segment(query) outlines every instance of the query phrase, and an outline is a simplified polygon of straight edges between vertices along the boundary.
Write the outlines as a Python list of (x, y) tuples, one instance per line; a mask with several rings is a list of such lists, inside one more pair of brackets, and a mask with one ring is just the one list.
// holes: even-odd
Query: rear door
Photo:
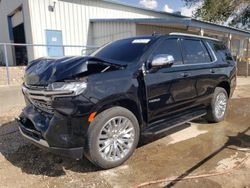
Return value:
[(213, 61), (212, 66), (214, 66), (210, 69), (212, 73), (210, 75), (210, 79), (213, 90), (209, 93), (212, 94), (215, 88), (219, 84), (224, 81), (228, 82), (228, 80), (231, 80), (231, 89), (235, 88), (236, 80), (236, 63), (233, 59), (231, 54), (227, 47), (222, 42), (211, 40), (206, 41), (207, 46), (208, 45), (210, 54), (213, 54)]
[(213, 84), (211, 79), (211, 75), (214, 74), (215, 69), (214, 68), (216, 61), (216, 60), (209, 51), (209, 47), (207, 43), (201, 39), (197, 38), (194, 38), (182, 37), (181, 40), (182, 51), (184, 64), (187, 68), (188, 66), (189, 71), (192, 75), (193, 80), (197, 82), (195, 82), (195, 86), (197, 93), (197, 97), (195, 102), (194, 105), (203, 105), (207, 102), (203, 100), (209, 100), (208, 97), (213, 91)]
[(172, 55), (175, 60), (173, 66), (168, 68), (162, 68), (155, 72), (150, 72), (146, 74), (144, 78), (147, 92), (148, 111), (148, 115), (149, 123), (183, 110), (189, 108), (197, 95), (195, 87), (196, 80), (193, 77), (188, 67), (184, 65), (181, 53), (180, 42), (179, 38), (172, 37), (164, 39), (160, 44), (152, 53), (149, 59), (149, 63), (156, 55), (165, 54)]

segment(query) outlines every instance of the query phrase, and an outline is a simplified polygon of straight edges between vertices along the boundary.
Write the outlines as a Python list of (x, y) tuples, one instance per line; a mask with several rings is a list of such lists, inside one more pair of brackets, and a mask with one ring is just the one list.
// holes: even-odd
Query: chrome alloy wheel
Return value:
[(124, 158), (130, 151), (133, 145), (135, 138), (135, 129), (131, 121), (127, 118), (122, 116), (118, 116), (109, 120), (103, 127), (100, 132), (98, 139), (99, 151), (103, 159), (114, 162)]
[(227, 97), (225, 93), (219, 93), (216, 98), (215, 107), (215, 114), (217, 118), (222, 118), (224, 115), (226, 110), (227, 104)]

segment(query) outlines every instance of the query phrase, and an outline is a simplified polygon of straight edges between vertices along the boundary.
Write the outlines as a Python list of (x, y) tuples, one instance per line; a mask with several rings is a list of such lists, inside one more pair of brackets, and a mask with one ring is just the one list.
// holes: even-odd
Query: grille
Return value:
[(56, 97), (66, 97), (71, 96), (73, 95), (73, 91), (63, 90), (65, 91), (53, 90), (48, 90), (48, 88), (47, 87), (43, 87), (29, 86), (23, 85), (22, 89), (24, 94), (25, 94), (31, 103), (37, 108), (45, 112), (52, 114), (54, 113), (54, 110), (52, 106), (52, 100)]
[(46, 101), (34, 99), (32, 99), (30, 100), (33, 105), (39, 109), (48, 113), (53, 114), (54, 111), (51, 104), (51, 101)]
[(23, 86), (23, 91), (24, 93), (32, 104), (37, 108), (43, 111), (48, 113), (53, 114), (54, 112), (52, 105), (52, 95), (46, 94), (46, 88), (42, 87), (27, 87)]

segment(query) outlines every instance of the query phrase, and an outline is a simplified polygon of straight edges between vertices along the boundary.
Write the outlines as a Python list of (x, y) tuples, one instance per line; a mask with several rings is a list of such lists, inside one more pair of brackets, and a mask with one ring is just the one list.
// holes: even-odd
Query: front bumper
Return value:
[(25, 127), (20, 118), (18, 118), (16, 119), (19, 125), (19, 129), (22, 136), (32, 143), (40, 148), (59, 155), (76, 159), (78, 159), (82, 158), (83, 154), (83, 147), (71, 148), (70, 148), (50, 147), (47, 141), (38, 136), (36, 136), (40, 134), (39, 132)]
[(86, 134), (88, 130), (89, 125), (88, 118), (90, 113), (93, 106), (87, 99), (81, 96), (75, 97), (58, 98), (53, 101), (52, 106), (54, 110), (53, 113), (48, 113), (39, 108), (32, 103), (31, 103), (29, 98), (25, 94), (25, 98), (27, 106), (25, 107), (17, 120), (19, 124), (20, 131), (23, 136), (34, 144), (42, 148), (54, 153), (65, 156), (73, 158), (78, 159), (82, 158), (83, 154), (83, 149), (86, 144)]

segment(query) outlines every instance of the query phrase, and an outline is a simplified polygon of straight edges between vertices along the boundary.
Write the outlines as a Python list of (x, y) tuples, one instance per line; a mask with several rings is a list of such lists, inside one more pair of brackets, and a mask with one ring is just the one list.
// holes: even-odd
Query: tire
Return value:
[[(95, 165), (103, 169), (108, 169), (116, 167), (124, 163), (133, 153), (138, 144), (140, 132), (138, 121), (134, 114), (130, 111), (122, 107), (112, 107), (98, 114), (90, 124), (87, 134), (87, 147), (85, 150), (85, 156)], [(116, 150), (113, 149), (116, 148)]]
[(227, 108), (228, 100), (228, 94), (225, 89), (220, 87), (216, 87), (214, 92), (212, 100), (207, 112), (207, 114), (205, 117), (205, 119), (209, 122), (213, 123), (217, 123), (223, 121), (224, 119)]

